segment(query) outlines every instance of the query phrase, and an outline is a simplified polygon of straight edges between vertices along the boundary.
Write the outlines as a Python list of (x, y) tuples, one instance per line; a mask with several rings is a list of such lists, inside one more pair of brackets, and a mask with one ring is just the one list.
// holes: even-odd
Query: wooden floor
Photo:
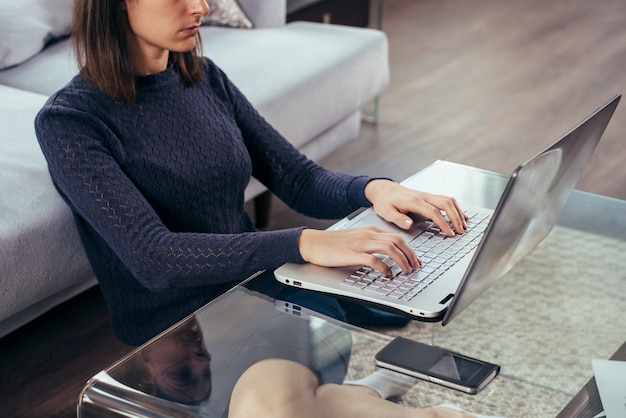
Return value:
[[(390, 38), (391, 83), (380, 99), (380, 122), (376, 125), (364, 124), (360, 138), (322, 162), (328, 167), (354, 174), (362, 173), (402, 179), (439, 158), (506, 173), (566, 131), (615, 94), (626, 90), (626, 2), (621, 0), (519, 0), (512, 2), (485, 0), (460, 1), (448, 0), (384, 0), (383, 28)], [(88, 378), (127, 352), (129, 348), (114, 339), (99, 290), (95, 289), (63, 305), (18, 331), (0, 340), (0, 409), (2, 416), (31, 416), (38, 417), (73, 416), (80, 389)], [(607, 130), (605, 136), (578, 187), (584, 190), (626, 200), (626, 103), (622, 103)], [(271, 227), (286, 227), (305, 223), (310, 226), (324, 226), (328, 223), (302, 218), (275, 201)]]

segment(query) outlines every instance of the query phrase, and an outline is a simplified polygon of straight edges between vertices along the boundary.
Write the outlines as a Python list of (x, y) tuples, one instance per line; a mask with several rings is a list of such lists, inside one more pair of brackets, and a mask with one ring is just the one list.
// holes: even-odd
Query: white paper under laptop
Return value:
[[(445, 325), (499, 279), (546, 237), (556, 223), (565, 204), (591, 157), (621, 97), (617, 95), (558, 140), (515, 169), (494, 211), (483, 208), (465, 208), (471, 216), (468, 233), (451, 238), (445, 238), (431, 230), (432, 221), (420, 220), (411, 231), (404, 231), (378, 217), (371, 208), (358, 211), (328, 228), (334, 230), (373, 224), (401, 234), (423, 259), (423, 266), (410, 277), (400, 272), (391, 279), (369, 269), (357, 266), (336, 268), (322, 267), (311, 264), (286, 263), (275, 271), (276, 280), (288, 285), (349, 298), (384, 309), (404, 314), (421, 320), (438, 321)], [(458, 250), (459, 241), (473, 241), (474, 248)], [(412, 177), (402, 183), (411, 188), (417, 188)], [(487, 216), (484, 225), (474, 228), (473, 224)], [(431, 245), (431, 239), (441, 241)], [(437, 260), (444, 255), (447, 261)], [(430, 255), (434, 248), (436, 255)]]
[(592, 362), (596, 383), (605, 414), (601, 414), (607, 418), (618, 418), (626, 416), (626, 362), (622, 361), (611, 360), (593, 359)]

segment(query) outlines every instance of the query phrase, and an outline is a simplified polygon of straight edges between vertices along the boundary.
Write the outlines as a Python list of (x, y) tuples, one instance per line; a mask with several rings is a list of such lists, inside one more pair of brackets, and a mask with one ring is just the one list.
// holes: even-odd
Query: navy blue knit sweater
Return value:
[(370, 205), (363, 194), (368, 178), (349, 176), (324, 169), (306, 158), (265, 121), (216, 65), (206, 59), (203, 81), (187, 87), (173, 66), (159, 74), (137, 78), (138, 96), (133, 104), (117, 101), (98, 90), (78, 76), (48, 101), (35, 120), (36, 133), (47, 161), (53, 182), (74, 213), (80, 235), (107, 302), (116, 335), (125, 343), (138, 344), (190, 313), (249, 275), (261, 269), (273, 269), (286, 262), (303, 262), (297, 245), (302, 228), (258, 233), (244, 208), (244, 191), (252, 174), (291, 207), (307, 215), (322, 218), (339, 218), (360, 207)]

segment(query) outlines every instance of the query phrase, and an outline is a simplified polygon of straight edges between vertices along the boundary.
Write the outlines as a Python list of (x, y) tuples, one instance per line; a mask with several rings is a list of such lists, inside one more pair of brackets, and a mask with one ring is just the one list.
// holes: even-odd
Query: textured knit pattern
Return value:
[(36, 132), (55, 185), (75, 214), (79, 232), (108, 304), (116, 334), (122, 341), (136, 345), (190, 313), (249, 275), (261, 269), (273, 269), (286, 262), (303, 262), (297, 246), (302, 228), (258, 233), (244, 207), (244, 191), (252, 174), (295, 210), (318, 218), (339, 218), (360, 207), (369, 205), (364, 195), (364, 186), (370, 178), (348, 176), (321, 168), (301, 154), (260, 116), (243, 95), (211, 61), (206, 60), (203, 81), (190, 86), (184, 84), (173, 66), (159, 74), (137, 78), (138, 96), (133, 104), (115, 101), (78, 76), (48, 101), (35, 120)]

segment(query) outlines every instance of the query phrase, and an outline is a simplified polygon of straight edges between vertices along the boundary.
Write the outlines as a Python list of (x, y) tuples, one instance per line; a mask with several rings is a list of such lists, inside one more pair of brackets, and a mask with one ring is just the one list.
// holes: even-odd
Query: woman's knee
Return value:
[(306, 416), (307, 406), (312, 405), (318, 384), (317, 378), (309, 369), (298, 363), (286, 360), (274, 359), (267, 359), (254, 364), (244, 372), (233, 389), (229, 410), (229, 418), (248, 418), (252, 416), (261, 418), (266, 417), (277, 418), (299, 416)]

